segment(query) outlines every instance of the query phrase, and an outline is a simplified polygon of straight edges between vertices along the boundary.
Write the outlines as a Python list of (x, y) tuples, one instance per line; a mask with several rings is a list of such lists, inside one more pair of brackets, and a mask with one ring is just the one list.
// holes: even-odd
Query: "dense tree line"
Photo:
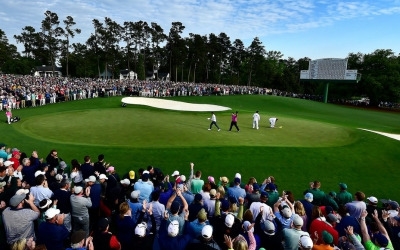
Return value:
[[(308, 69), (309, 58), (296, 59), (289, 57), (285, 59), (280, 51), (268, 51), (257, 36), (247, 48), (240, 39), (232, 40), (226, 33), (203, 35), (190, 33), (188, 37), (181, 37), (185, 27), (181, 22), (173, 22), (168, 33), (165, 33), (159, 24), (141, 21), (133, 22), (129, 21), (119, 24), (107, 16), (102, 20), (92, 19), (93, 31), (84, 44), (70, 42), (76, 35), (82, 33), (72, 17), (68, 16), (61, 22), (57, 14), (46, 10), (39, 31), (31, 26), (23, 27), (20, 35), (15, 35), (14, 39), (24, 47), (22, 54), (18, 53), (16, 46), (10, 43), (5, 33), (0, 28), (0, 72), (16, 74), (32, 74), (32, 70), (39, 65), (62, 65), (63, 75), (74, 77), (99, 77), (102, 72), (111, 72), (113, 78), (118, 78), (120, 70), (126, 69), (135, 71), (141, 80), (145, 79), (147, 73), (157, 70), (156, 78), (162, 73), (169, 73), (172, 81), (213, 83), (258, 86), (291, 92), (309, 94), (322, 93), (322, 84), (299, 81), (300, 70)], [(400, 98), (400, 55), (395, 55), (391, 49), (379, 49), (369, 54), (348, 53), (348, 69), (357, 69), (363, 76), (358, 84), (335, 84), (330, 86), (329, 98), (349, 98), (353, 96), (368, 96), (374, 105), (382, 101), (398, 102)]]

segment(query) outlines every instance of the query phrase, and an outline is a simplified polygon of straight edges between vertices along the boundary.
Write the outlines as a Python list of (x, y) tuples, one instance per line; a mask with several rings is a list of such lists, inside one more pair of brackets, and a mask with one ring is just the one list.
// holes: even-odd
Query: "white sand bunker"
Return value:
[(123, 103), (137, 105), (142, 105), (149, 106), (157, 108), (172, 110), (185, 111), (222, 111), (231, 110), (231, 108), (222, 106), (206, 104), (195, 104), (177, 101), (153, 98), (139, 97), (125, 97), (120, 101)]
[(400, 135), (398, 134), (385, 133), (383, 132), (376, 131), (360, 128), (358, 128), (362, 130), (371, 132), (379, 134), (393, 139), (398, 140), (400, 141)]

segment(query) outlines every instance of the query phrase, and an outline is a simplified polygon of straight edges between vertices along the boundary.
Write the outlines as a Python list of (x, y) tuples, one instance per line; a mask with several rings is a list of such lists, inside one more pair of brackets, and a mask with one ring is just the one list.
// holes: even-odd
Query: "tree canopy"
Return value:
[[(290, 57), (284, 60), (284, 55), (279, 51), (268, 50), (256, 36), (247, 48), (240, 39), (232, 39), (225, 33), (202, 35), (190, 33), (188, 37), (182, 37), (185, 26), (180, 22), (173, 22), (167, 34), (155, 21), (149, 24), (144, 21), (126, 21), (120, 24), (108, 17), (103, 20), (92, 19), (93, 31), (84, 43), (70, 43), (81, 31), (71, 16), (66, 16), (61, 25), (57, 14), (47, 10), (38, 30), (29, 25), (22, 28), (21, 34), (14, 36), (15, 41), (23, 45), (22, 55), (18, 53), (16, 46), (9, 41), (5, 33), (0, 28), (0, 72), (19, 74), (31, 74), (34, 67), (40, 65), (61, 65), (64, 75), (75, 77), (99, 77), (102, 72), (112, 72), (113, 77), (118, 77), (120, 70), (128, 69), (137, 72), (139, 80), (145, 80), (147, 73), (158, 72), (169, 73), (171, 81), (197, 82), (221, 84), (257, 86), (298, 93), (322, 94), (322, 87), (315, 83), (299, 81), (300, 70), (307, 69), (310, 58), (303, 58), (296, 60)], [(330, 87), (330, 98), (339, 98), (355, 96), (368, 96), (374, 104), (383, 101), (399, 102), (400, 98), (400, 55), (395, 55), (391, 49), (378, 49), (368, 54), (350, 52), (347, 57), (349, 69), (357, 69), (363, 76), (358, 84), (347, 84)]]

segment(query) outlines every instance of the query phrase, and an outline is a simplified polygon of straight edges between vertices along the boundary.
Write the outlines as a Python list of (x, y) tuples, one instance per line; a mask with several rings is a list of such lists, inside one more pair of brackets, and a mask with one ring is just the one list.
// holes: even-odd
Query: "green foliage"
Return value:
[[(161, 26), (155, 23), (125, 21), (122, 25), (108, 17), (101, 21), (97, 19), (92, 20), (94, 30), (84, 44), (71, 44), (71, 39), (82, 30), (73, 27), (77, 25), (69, 15), (65, 18), (63, 27), (59, 26), (58, 14), (49, 10), (44, 13), (45, 17), (37, 29), (32, 26), (23, 27), (21, 34), (13, 37), (24, 46), (24, 57), (32, 58), (40, 65), (53, 65), (55, 61), (63, 64), (63, 73), (75, 77), (96, 77), (107, 70), (113, 73), (114, 77), (118, 77), (120, 69), (129, 69), (138, 73), (139, 79), (145, 79), (146, 72), (153, 71), (155, 65), (160, 64), (159, 73), (169, 73), (171, 81), (182, 81), (224, 84), (250, 85), (308, 94), (323, 95), (323, 89), (317, 84), (299, 83), (299, 71), (308, 69), (309, 58), (305, 57), (296, 61), (291, 58), (285, 59), (280, 51), (267, 51), (259, 38), (255, 37), (249, 46), (245, 47), (241, 39), (231, 39), (224, 31), (217, 34), (212, 33), (205, 35), (191, 34), (187, 37), (181, 37), (186, 27), (180, 22), (172, 22), (167, 36)], [(379, 49), (369, 54), (349, 53), (348, 60), (348, 68), (357, 70), (363, 75), (356, 87), (342, 85), (330, 89), (333, 99), (342, 99), (354, 95), (370, 97), (371, 103), (376, 105), (382, 101), (400, 102), (400, 56), (389, 49)], [(0, 68), (8, 73), (24, 73), (30, 65), (20, 65), (26, 61), (11, 62), (20, 58), (14, 45), (10, 44), (4, 33), (0, 33)]]

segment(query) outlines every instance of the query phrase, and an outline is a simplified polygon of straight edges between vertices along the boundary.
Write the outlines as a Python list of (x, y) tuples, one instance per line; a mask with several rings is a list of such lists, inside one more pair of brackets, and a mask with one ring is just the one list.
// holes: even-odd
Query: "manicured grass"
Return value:
[[(60, 156), (68, 162), (75, 157), (82, 162), (84, 155), (90, 155), (94, 162), (100, 153), (104, 153), (107, 161), (114, 165), (119, 173), (123, 174), (132, 169), (136, 171), (149, 165), (161, 168), (167, 174), (171, 174), (173, 170), (178, 170), (186, 176), (189, 172), (189, 163), (194, 161), (196, 169), (202, 170), (204, 179), (209, 175), (216, 177), (225, 176), (232, 179), (236, 172), (240, 172), (245, 182), (253, 175), (260, 182), (269, 175), (275, 176), (280, 190), (292, 190), (298, 199), (312, 180), (320, 180), (324, 191), (338, 190), (338, 182), (346, 182), (351, 192), (362, 190), (368, 195), (400, 200), (400, 196), (392, 183), (396, 179), (400, 160), (399, 141), (357, 129), (362, 128), (400, 134), (400, 114), (361, 110), (299, 99), (270, 96), (211, 96), (209, 97), (179, 97), (170, 99), (194, 103), (214, 104), (231, 107), (233, 111), (239, 110), (239, 122), (240, 132), (228, 132), (231, 111), (217, 112), (217, 122), (221, 128), (220, 132), (208, 130), (210, 112), (188, 112), (172, 111), (132, 105), (122, 108), (120, 103), (121, 97), (91, 99), (50, 105), (14, 111), (14, 115), (22, 117), (20, 122), (10, 125), (3, 123), (1, 141), (28, 153), (35, 149), (39, 151), (40, 157), (45, 157), (50, 150), (54, 148), (58, 150)], [(259, 130), (252, 130), (252, 114), (258, 109), (261, 116), (261, 125)], [(279, 118), (277, 125), (283, 128), (268, 129), (268, 118), (274, 116)]]

